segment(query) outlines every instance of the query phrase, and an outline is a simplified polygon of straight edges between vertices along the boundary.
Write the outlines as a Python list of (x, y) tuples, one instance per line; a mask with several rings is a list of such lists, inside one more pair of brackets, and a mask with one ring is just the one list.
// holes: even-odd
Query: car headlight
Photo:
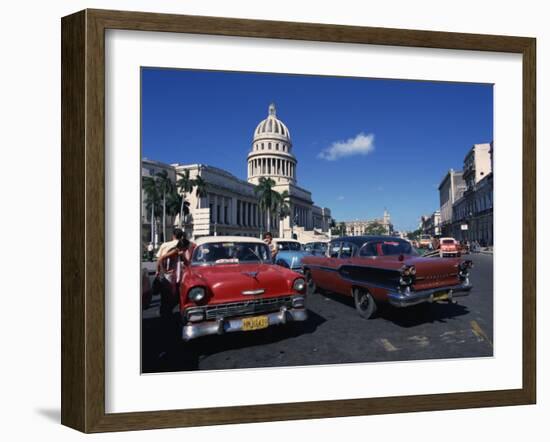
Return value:
[(206, 290), (202, 287), (193, 287), (189, 292), (188, 296), (190, 300), (196, 303), (199, 302), (204, 299), (206, 295)]
[(304, 279), (300, 278), (299, 278), (295, 280), (293, 284), (293, 289), (296, 291), (300, 292), (304, 291), (306, 287), (306, 283)]

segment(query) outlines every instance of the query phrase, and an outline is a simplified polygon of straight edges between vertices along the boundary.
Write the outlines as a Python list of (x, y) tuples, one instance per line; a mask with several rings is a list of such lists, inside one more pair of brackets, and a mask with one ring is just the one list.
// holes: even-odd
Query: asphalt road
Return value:
[(142, 331), (142, 372), (149, 372), (290, 366), (345, 363), (475, 357), (493, 356), (493, 255), (473, 254), (469, 256), (475, 262), (470, 279), (474, 287), (469, 296), (458, 299), (458, 304), (439, 303), (418, 305), (404, 309), (382, 306), (374, 319), (363, 320), (355, 310), (351, 297), (317, 293), (308, 298), (307, 303), (310, 318), (305, 322), (272, 327), (263, 330), (205, 337), (186, 343), (180, 340), (177, 322), (163, 323), (158, 316), (158, 299), (154, 300), (150, 308), (143, 312)]

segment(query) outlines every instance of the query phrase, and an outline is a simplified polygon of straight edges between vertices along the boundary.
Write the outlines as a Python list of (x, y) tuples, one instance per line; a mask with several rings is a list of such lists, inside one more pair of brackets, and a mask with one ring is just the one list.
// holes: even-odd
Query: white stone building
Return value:
[(382, 218), (380, 219), (363, 220), (345, 221), (343, 223), (345, 227), (345, 235), (353, 236), (357, 236), (368, 235), (373, 224), (376, 223), (382, 225), (385, 231), (385, 234), (389, 235), (393, 234), (393, 226), (389, 212), (385, 210)]
[(440, 199), (440, 215), (441, 235), (446, 236), (452, 236), (453, 206), (455, 202), (461, 198), (467, 188), (463, 178), (463, 172), (450, 169), (445, 175), (438, 188)]
[(195, 191), (184, 197), (189, 202), (190, 214), (183, 225), (191, 236), (218, 235), (260, 236), (266, 228), (266, 214), (261, 212), (256, 194), (254, 190), (261, 176), (273, 179), (276, 183), (274, 190), (280, 193), (286, 190), (290, 196), (288, 201), (292, 214), (281, 220), (274, 214), (271, 221), (271, 230), (274, 236), (290, 237), (295, 233), (299, 240), (304, 242), (322, 238), (328, 238), (331, 220), (330, 209), (317, 206), (313, 204), (311, 192), (297, 185), (297, 160), (294, 154), (289, 130), (283, 122), (277, 118), (275, 106), (271, 104), (268, 110), (268, 116), (257, 125), (253, 135), (252, 146), (247, 159), (248, 170), (246, 181), (224, 170), (209, 165), (195, 164), (174, 164), (167, 166), (173, 169), (175, 180), (184, 170), (189, 170), (191, 180), (200, 175), (206, 184), (206, 196), (198, 198)]

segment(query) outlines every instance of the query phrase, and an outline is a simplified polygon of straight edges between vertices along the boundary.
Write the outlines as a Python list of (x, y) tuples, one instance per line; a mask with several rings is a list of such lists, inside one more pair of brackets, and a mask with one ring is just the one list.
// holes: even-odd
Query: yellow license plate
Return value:
[(242, 330), (245, 331), (257, 330), (260, 329), (267, 328), (269, 324), (268, 317), (266, 316), (256, 316), (258, 317), (242, 318)]
[(434, 295), (433, 300), (436, 301), (447, 300), (448, 298), (448, 292), (440, 292), (435, 294)]

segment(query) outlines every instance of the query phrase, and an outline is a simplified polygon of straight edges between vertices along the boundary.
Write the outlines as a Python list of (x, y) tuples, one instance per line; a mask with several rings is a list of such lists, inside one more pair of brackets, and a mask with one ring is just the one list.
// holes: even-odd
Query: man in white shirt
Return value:
[(182, 229), (176, 227), (173, 231), (172, 240), (163, 243), (159, 248), (156, 255), (157, 259), (169, 252), (171, 250), (175, 248), (180, 240), (185, 238), (186, 236)]

